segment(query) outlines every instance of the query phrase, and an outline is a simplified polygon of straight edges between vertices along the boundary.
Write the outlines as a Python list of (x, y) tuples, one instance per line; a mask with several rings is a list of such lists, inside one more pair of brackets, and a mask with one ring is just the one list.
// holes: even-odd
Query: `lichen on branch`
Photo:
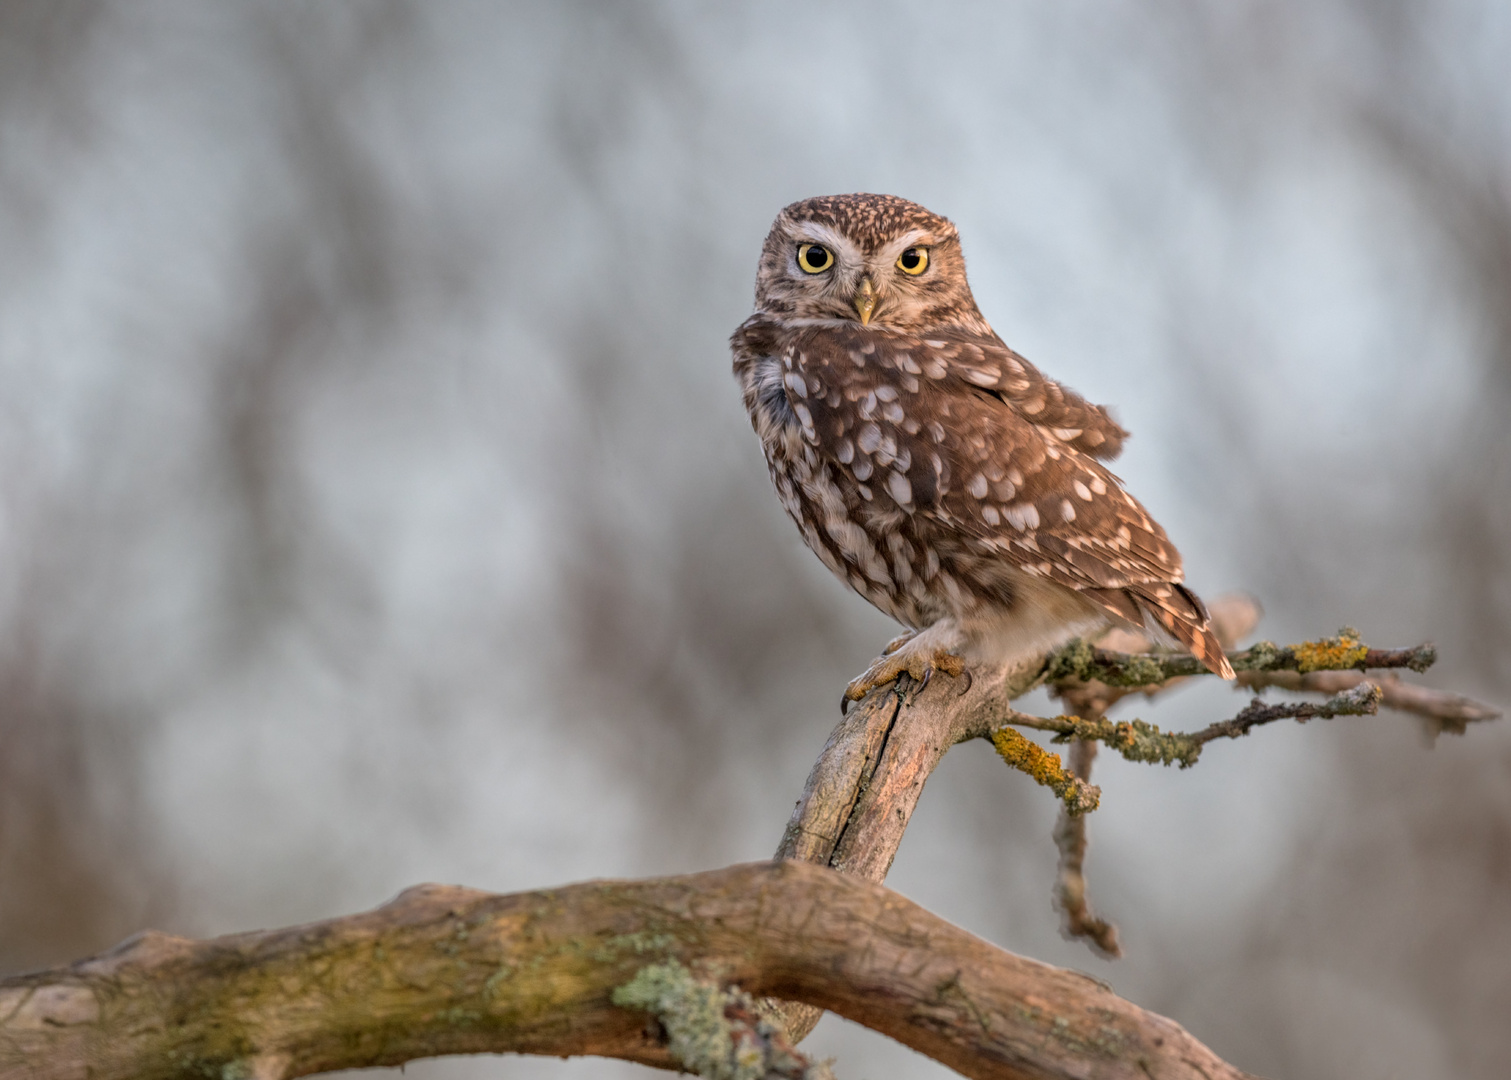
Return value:
[[(1426, 671), (1436, 660), (1436, 648), (1429, 643), (1406, 649), (1373, 649), (1362, 643), (1356, 630), (1345, 626), (1333, 637), (1284, 646), (1265, 641), (1227, 655), (1236, 673), (1290, 671), (1304, 673), (1327, 670), (1366, 670), (1405, 667), (1418, 673)], [(1125, 653), (1100, 649), (1078, 638), (1050, 656), (1045, 667), (1045, 682), (1058, 683), (1068, 681), (1097, 682), (1114, 687), (1154, 687), (1171, 679), (1209, 674), (1201, 661), (1186, 653)]]
[(815, 1062), (794, 1049), (780, 1029), (761, 1017), (752, 997), (735, 987), (724, 988), (714, 981), (696, 978), (686, 967), (674, 960), (642, 968), (629, 983), (615, 989), (611, 997), (614, 1005), (650, 1012), (664, 1029), (670, 1056), (689, 1072), (713, 1080), (834, 1080), (828, 1061)]
[(1065, 768), (1059, 755), (1046, 751), (1011, 727), (1002, 727), (992, 733), (992, 741), (999, 754), (1007, 764), (1031, 777), (1040, 784), (1051, 789), (1062, 801), (1068, 814), (1078, 816), (1096, 809), (1099, 804), (1100, 788), (1086, 783)]
[[(1056, 733), (1053, 742), (1098, 741), (1130, 761), (1190, 767), (1198, 760), (1203, 745), (1215, 739), (1243, 737), (1254, 727), (1284, 719), (1305, 720), (1376, 714), (1384, 693), (1371, 682), (1363, 682), (1322, 702), (1292, 702), (1268, 704), (1255, 697), (1245, 709), (1231, 719), (1217, 722), (1195, 733), (1166, 732), (1142, 720), (1112, 721), (1105, 718), (1089, 719), (1068, 715), (1046, 718), (1010, 711), (1002, 727), (992, 733), (993, 744), (1003, 753), (999, 740), (1013, 725)], [(1058, 767), (1058, 755), (1049, 755)]]

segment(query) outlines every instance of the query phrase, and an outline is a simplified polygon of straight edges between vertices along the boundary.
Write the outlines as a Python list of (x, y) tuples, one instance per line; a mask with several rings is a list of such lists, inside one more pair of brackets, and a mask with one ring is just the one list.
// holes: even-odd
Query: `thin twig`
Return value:
[(1276, 687), (1288, 690), (1334, 694), (1351, 688), (1368, 678), (1379, 686), (1383, 695), (1381, 706), (1420, 717), (1427, 735), (1432, 739), (1443, 733), (1465, 735), (1468, 724), (1499, 719), (1503, 713), (1491, 706), (1460, 694), (1404, 682), (1394, 673), (1368, 676), (1356, 671), (1318, 671), (1303, 675), (1296, 672), (1247, 672), (1239, 675), (1238, 684), (1258, 689)]
[[(1303, 673), (1325, 670), (1358, 670), (1406, 668), (1422, 673), (1436, 661), (1436, 647), (1429, 643), (1406, 649), (1374, 649), (1362, 644), (1356, 631), (1345, 626), (1336, 637), (1284, 646), (1262, 641), (1245, 650), (1226, 653), (1236, 673), (1289, 671)], [(1175, 678), (1210, 674), (1193, 655), (1182, 653), (1124, 653), (1098, 648), (1079, 640), (1069, 644), (1049, 658), (1045, 671), (1046, 682), (1057, 683), (1067, 680), (1102, 683), (1115, 687), (1155, 687)]]
[[(1111, 960), (1122, 955), (1116, 924), (1093, 913), (1085, 871), (1089, 827), (1084, 814), (1072, 814), (1062, 807), (1053, 834), (1059, 858), (1052, 905), (1061, 913), (1061, 934), (1068, 939), (1081, 939), (1097, 954)], [(1101, 720), (1112, 705), (1127, 695), (1138, 693), (1150, 699), (1187, 681), (1179, 676), (1151, 687), (1113, 687), (1098, 681), (1063, 680), (1050, 686), (1051, 695), (1063, 701), (1074, 715), (1088, 720)], [(1214, 598), (1209, 607), (1213, 629), (1225, 649), (1232, 649), (1255, 629), (1264, 611), (1256, 598), (1244, 593), (1229, 593)], [(1076, 778), (1089, 785), (1099, 743), (1075, 739), (1068, 749), (1069, 768)], [(1115, 653), (1148, 653), (1152, 643), (1143, 633), (1126, 628), (1113, 630), (1101, 640), (1104, 648)]]
[(1096, 809), (1099, 804), (1100, 790), (1064, 767), (1059, 756), (1046, 751), (1011, 727), (1002, 727), (992, 733), (992, 741), (999, 754), (1008, 765), (1026, 774), (1043, 786), (1050, 788), (1063, 802), (1065, 813), (1076, 818)]
[(1242, 737), (1252, 728), (1282, 719), (1327, 719), (1347, 715), (1375, 715), (1384, 693), (1372, 682), (1363, 682), (1322, 702), (1296, 702), (1267, 704), (1257, 697), (1239, 715), (1192, 733), (1166, 732), (1139, 719), (1115, 722), (1104, 718), (1093, 719), (1064, 715), (1048, 719), (1010, 710), (1002, 723), (1055, 733), (1054, 743), (1095, 739), (1132, 761), (1189, 767), (1198, 760), (1202, 747), (1213, 739)]
[[(1062, 915), (1061, 933), (1066, 939), (1082, 939), (1098, 954), (1110, 959), (1122, 956), (1117, 928), (1115, 924), (1094, 914), (1091, 908), (1084, 871), (1087, 843), (1086, 818), (1084, 814), (1072, 814), (1067, 809), (1060, 812), (1053, 835), (1059, 856), (1053, 905)], [(1075, 741), (1070, 747), (1068, 753), (1071, 770), (1082, 783), (1089, 783), (1098, 745), (1095, 741)]]

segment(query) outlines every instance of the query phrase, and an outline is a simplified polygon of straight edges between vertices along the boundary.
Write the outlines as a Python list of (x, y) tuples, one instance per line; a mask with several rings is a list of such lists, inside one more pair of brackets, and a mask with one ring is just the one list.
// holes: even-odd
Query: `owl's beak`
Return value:
[(855, 295), (853, 299), (853, 303), (863, 325), (868, 325), (877, 302), (876, 292), (870, 277), (863, 277)]

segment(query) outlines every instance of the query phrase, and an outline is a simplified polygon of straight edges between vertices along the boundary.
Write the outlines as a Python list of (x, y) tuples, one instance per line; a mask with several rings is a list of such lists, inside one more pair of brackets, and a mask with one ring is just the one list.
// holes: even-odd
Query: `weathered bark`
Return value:
[[(1129, 736), (1198, 739), (1074, 717), (1034, 718), (1015, 713), (1009, 703), (1049, 677), (1069, 703), (1079, 694), (1110, 701), (1143, 685), (1156, 690), (1190, 674), (1181, 658), (1131, 655), (1079, 646), (1007, 671), (972, 669), (956, 680), (940, 675), (916, 694), (891, 686), (874, 692), (836, 728), (813, 770), (778, 851), (778, 862), (645, 882), (599, 882), (506, 897), (435, 885), (414, 889), (375, 912), (305, 926), (198, 942), (151, 933), (74, 966), (0, 981), (0, 1078), (206, 1076), (266, 1080), (467, 1052), (597, 1054), (674, 1069), (661, 1024), (613, 1003), (614, 989), (680, 972), (681, 985), (727, 984), (764, 996), (796, 1043), (827, 1009), (870, 1026), (972, 1077), (1241, 1077), (1173, 1022), (1123, 1001), (1090, 978), (1012, 956), (881, 888), (929, 774), (952, 745), (1014, 724), (1055, 729), (1062, 738), (1103, 740), (1127, 756)], [(1431, 649), (1370, 651), (1350, 633), (1285, 648), (1264, 644), (1230, 657), (1244, 674), (1308, 679), (1327, 671), (1430, 663)], [(738, 996), (747, 1036), (783, 1049), (782, 1075), (800, 1075), (810, 1066), (778, 1033), (750, 1028), (750, 999)], [(1327, 703), (1247, 711), (1217, 734), (1253, 713), (1253, 722), (1329, 710)], [(683, 1014), (655, 1008), (666, 1027)], [(736, 1075), (718, 1065), (708, 1075)]]
[(136, 937), (109, 953), (60, 969), (0, 981), (0, 1077), (49, 1080), (218, 1076), (275, 1080), (337, 1069), (396, 1064), (429, 1055), (480, 1052), (604, 1055), (672, 1067), (646, 1015), (612, 1005), (610, 995), (649, 963), (677, 960), (696, 973), (827, 1009), (885, 1033), (970, 1077), (1193, 1080), (1243, 1077), (1174, 1022), (1141, 1009), (1085, 976), (1011, 955), (878, 885), (796, 862), (744, 865), (691, 876), (636, 882), (591, 882), (558, 889), (500, 896), (455, 887), (421, 886), (374, 911), (294, 928), (195, 941), (153, 933)]
[[(927, 779), (949, 747), (968, 739), (987, 736), (1008, 702), (1037, 686), (1042, 660), (1005, 670), (972, 669), (959, 679), (937, 674), (921, 692), (911, 697), (888, 687), (874, 691), (837, 725), (812, 770), (774, 857), (824, 865), (879, 884), (887, 875)], [(807, 1036), (822, 1018), (822, 1009), (792, 1001), (767, 1001), (766, 1008), (782, 1022), (795, 1044)]]
[(775, 857), (819, 863), (874, 882), (885, 879), (928, 776), (949, 747), (972, 738), (987, 737), (1004, 714), (1006, 704), (1039, 684), (1042, 659), (1005, 670), (973, 668), (959, 679), (937, 674), (921, 692), (910, 698), (888, 687), (873, 692), (837, 726), (812, 770)]

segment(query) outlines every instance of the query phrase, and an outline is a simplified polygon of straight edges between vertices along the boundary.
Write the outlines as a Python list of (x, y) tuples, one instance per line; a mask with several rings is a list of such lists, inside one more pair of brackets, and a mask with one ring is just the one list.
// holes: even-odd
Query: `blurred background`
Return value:
[[(1437, 640), (1443, 659), (1425, 681), (1506, 704), (1511, 682), (1511, 6), (1480, 0), (908, 4), (244, 3), (229, 5), (0, 1), (0, 972), (71, 960), (146, 926), (203, 936), (362, 910), (424, 879), (509, 891), (592, 877), (680, 873), (769, 856), (852, 677), (894, 630), (822, 569), (780, 511), (729, 372), (726, 337), (749, 312), (757, 250), (778, 208), (812, 194), (865, 190), (903, 194), (957, 221), (983, 310), (1009, 345), (1117, 414), (1136, 436), (1116, 468), (1180, 543), (1196, 590), (1250, 589), (1267, 607), (1260, 635), (1288, 642), (1354, 624), (1380, 646)], [(1173, 1016), (1241, 1067), (1276, 1078), (1504, 1078), (1511, 1059), (1511, 728), (1488, 724), (1430, 747), (1408, 717), (1268, 728), (1180, 773), (1101, 759), (1089, 870), (1094, 906), (1121, 923), (1127, 958), (1109, 963), (1060, 938), (1051, 902), (1054, 800), (975, 744), (956, 749), (930, 783), (889, 883), (1003, 947), (1093, 972), (1139, 1003)], [(949, 1075), (889, 1040), (828, 1017), (810, 1042), (850, 1080)], [(650, 1077), (627, 1063), (501, 1057), (415, 1064), (420, 1078)], [(1186, 727), (1233, 714), (1243, 701), (1212, 685), (1121, 713)]]

